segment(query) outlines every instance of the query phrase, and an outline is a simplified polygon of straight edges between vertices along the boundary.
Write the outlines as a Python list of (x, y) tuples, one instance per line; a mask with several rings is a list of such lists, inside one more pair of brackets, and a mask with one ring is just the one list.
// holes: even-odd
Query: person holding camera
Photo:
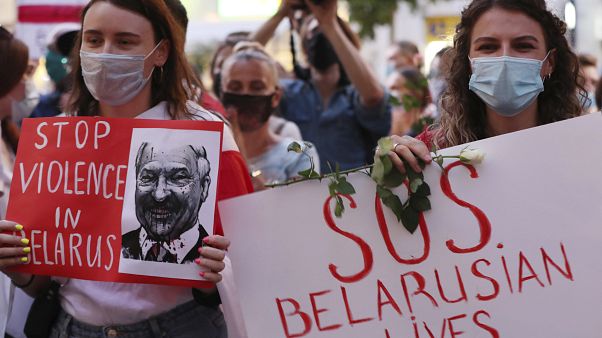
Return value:
[(379, 138), (388, 135), (391, 127), (391, 108), (388, 102), (388, 95), (368, 66), (362, 59), (359, 52), (359, 40), (347, 24), (337, 16), (337, 0), (284, 0), (278, 12), (250, 37), (256, 41), (265, 44), (273, 34), (279, 23), (298, 9), (306, 8), (311, 12), (302, 23), (300, 30), (301, 41), (309, 66), (309, 75), (308, 79), (285, 80), (281, 83), (284, 93), (280, 106), (280, 111), (283, 117), (294, 122), (299, 126), (304, 140), (312, 142), (316, 147), (320, 155), (322, 172), (332, 171), (337, 164), (343, 170), (361, 166), (371, 162), (373, 150)]

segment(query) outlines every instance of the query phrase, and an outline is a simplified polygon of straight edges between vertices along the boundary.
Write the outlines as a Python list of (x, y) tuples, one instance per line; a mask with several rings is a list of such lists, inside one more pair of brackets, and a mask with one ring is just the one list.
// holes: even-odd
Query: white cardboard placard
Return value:
[[(226, 236), (233, 242), (229, 250), (249, 338), (274, 337), (390, 338), (421, 337), (560, 337), (583, 338), (597, 337), (602, 331), (602, 290), (599, 286), (602, 278), (602, 152), (602, 114), (591, 115), (472, 143), (471, 147), (483, 150), (487, 154), (484, 163), (474, 166), (479, 176), (473, 179), (463, 166), (452, 168), (448, 176), (453, 194), (483, 212), (490, 224), (490, 238), (482, 249), (468, 253), (453, 253), (446, 243), (452, 239), (457, 247), (468, 248), (478, 244), (482, 233), (475, 214), (444, 195), (440, 185), (441, 170), (435, 165), (427, 166), (424, 179), (430, 184), (432, 210), (423, 214), (431, 241), (428, 256), (419, 264), (400, 264), (386, 246), (375, 215), (375, 185), (366, 175), (356, 174), (349, 178), (358, 193), (351, 196), (358, 206), (353, 210), (346, 201), (346, 212), (331, 228), (325, 220), (324, 206), (328, 196), (327, 182), (307, 182), (220, 202), (220, 212)], [(424, 252), (424, 233), (409, 234), (385, 206), (384, 211), (393, 251), (402, 259), (420, 258)], [(332, 269), (344, 277), (366, 272), (357, 282), (345, 282), (334, 277)], [(371, 267), (362, 251), (360, 243), (365, 243), (372, 255)], [(460, 146), (443, 150), (444, 154), (459, 154)]]

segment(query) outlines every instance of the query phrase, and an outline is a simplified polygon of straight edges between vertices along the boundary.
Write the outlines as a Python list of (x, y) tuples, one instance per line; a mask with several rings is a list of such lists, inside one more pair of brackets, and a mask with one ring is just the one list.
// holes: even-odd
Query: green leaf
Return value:
[(376, 156), (374, 162), (374, 163), (371, 169), (371, 176), (374, 181), (378, 184), (381, 184), (384, 177), (384, 165), (379, 156)]
[(328, 186), (330, 196), (336, 196), (336, 181), (331, 181)]
[(398, 170), (395, 168), (385, 175), (382, 181), (382, 185), (386, 186), (387, 187), (392, 188), (400, 186), (404, 181), (406, 179), (406, 175), (402, 173)]
[(418, 178), (416, 178), (410, 182), (410, 191), (414, 194), (423, 183), (422, 179)]
[(431, 193), (429, 185), (425, 182), (423, 182), (413, 194), (413, 195), (425, 197), (429, 196)]
[(393, 150), (393, 144), (394, 146), (392, 139), (389, 137), (383, 137), (378, 140), (379, 156), (384, 156), (388, 154), (388, 152)]
[(337, 195), (336, 197), (335, 216), (339, 219), (342, 215), (345, 209), (343, 203), (343, 201), (341, 197)]
[(411, 182), (417, 179), (421, 179), (421, 181), (424, 177), (422, 172), (415, 172), (412, 168), (408, 163), (404, 162), (404, 167), (405, 167), (408, 178), (409, 181)]
[(353, 186), (353, 185), (346, 181), (346, 180), (343, 176), (336, 185), (336, 189), (339, 193), (343, 194), (348, 195), (354, 194), (356, 192)]
[(388, 207), (396, 216), (398, 221), (402, 220), (401, 219), (401, 214), (403, 209), (403, 205), (401, 201), (397, 195), (393, 194), (391, 190), (378, 186), (377, 187), (377, 191), (384, 205)]
[(375, 159), (374, 166), (372, 167), (371, 178), (379, 184), (383, 184), (386, 175), (393, 169), (393, 165), (390, 158), (387, 156), (376, 156)]
[(314, 171), (311, 168), (306, 170), (300, 171), (299, 170), (298, 175), (305, 178), (309, 178), (310, 177), (312, 172)]
[(418, 226), (419, 222), (419, 213), (411, 207), (407, 206), (402, 210), (401, 215), (401, 221), (404, 226), (409, 232), (413, 234), (416, 230)]
[(302, 149), (301, 145), (297, 142), (292, 142), (288, 145), (287, 150), (288, 152), (292, 151), (298, 153), (302, 153)]
[(309, 178), (316, 178), (320, 177), (320, 174), (319, 174), (312, 169), (311, 170), (311, 171), (309, 175)]
[(418, 196), (414, 195), (409, 199), (410, 203), (410, 206), (419, 212), (424, 211), (430, 210), (431, 206), (430, 202), (428, 198), (424, 196)]
[(389, 101), (388, 99), (389, 104), (390, 104), (395, 107), (401, 106), (401, 102), (398, 97), (397, 97), (393, 95), (389, 95)]

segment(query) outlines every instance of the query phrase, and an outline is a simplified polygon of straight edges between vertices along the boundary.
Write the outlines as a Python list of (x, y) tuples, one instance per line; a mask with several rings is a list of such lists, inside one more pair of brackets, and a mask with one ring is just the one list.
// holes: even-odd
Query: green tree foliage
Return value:
[[(360, 24), (361, 28), (359, 32), (360, 36), (364, 38), (366, 37), (373, 38), (375, 27), (379, 25), (389, 25), (392, 23), (394, 14), (397, 10), (400, 3), (408, 3), (412, 9), (416, 9), (419, 0), (347, 0), (350, 12), (350, 20), (359, 24)], [(428, 0), (434, 2), (438, 0)]]

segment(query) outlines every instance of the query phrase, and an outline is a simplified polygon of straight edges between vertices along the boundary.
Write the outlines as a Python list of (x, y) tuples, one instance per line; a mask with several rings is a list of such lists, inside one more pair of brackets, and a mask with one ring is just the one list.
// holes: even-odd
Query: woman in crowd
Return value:
[[(215, 116), (187, 100), (186, 87), (191, 88), (195, 81), (184, 57), (182, 40), (184, 35), (163, 0), (91, 0), (82, 12), (82, 32), (76, 44), (73, 61), (74, 77), (72, 94), (68, 112), (77, 115), (168, 120), (173, 119), (220, 120)], [(220, 300), (216, 289), (195, 289), (169, 286), (99, 282), (75, 279), (53, 278), (63, 284), (59, 290), (62, 310), (52, 330), (51, 337), (103, 337), (108, 334), (143, 337), (226, 337), (227, 333), (222, 314), (217, 304)], [(246, 193), (251, 189), (245, 164), (234, 143), (230, 129), (225, 128), (220, 168), (220, 185), (217, 198), (222, 199)], [(27, 262), (23, 238), (16, 236), (2, 236), (0, 240), (0, 268), (19, 287), (34, 296), (49, 286), (50, 277), (6, 271), (8, 267)], [(221, 224), (215, 224), (217, 234), (205, 237), (200, 259), (195, 263), (208, 270), (202, 274), (206, 280), (215, 283), (220, 282), (225, 265), (224, 258), (229, 241), (221, 235)], [(18, 226), (12, 221), (0, 221), (0, 231), (13, 231)], [(19, 248), (6, 248), (17, 244)]]
[[(213, 83), (213, 91), (216, 96), (221, 98), (222, 90), (222, 67), (224, 62), (233, 52), (236, 45), (241, 42), (249, 41), (249, 32), (235, 32), (229, 34), (222, 43), (218, 46), (211, 62), (210, 71)], [(268, 123), (269, 127), (276, 135), (301, 140), (302, 138), (299, 129), (296, 124), (281, 117), (273, 114), (269, 118)], [(281, 73), (279, 65), (276, 63), (277, 68), (280, 78), (280, 73)]]
[(307, 150), (307, 154), (292, 152), (287, 151), (288, 145), (295, 141), (301, 142), (292, 138), (277, 136), (269, 127), (268, 119), (278, 106), (283, 91), (278, 85), (278, 76), (275, 61), (265, 52), (259, 43), (241, 42), (235, 46), (232, 55), (225, 60), (222, 69), (222, 101), (228, 112), (235, 134), (240, 133), (239, 145), (251, 168), (256, 188), (260, 188), (262, 183), (274, 183), (283, 182), (298, 176), (298, 172), (309, 169), (312, 161), (316, 165), (315, 170), (319, 173), (319, 161), (316, 150), (312, 147)]
[(277, 13), (263, 25), (252, 37), (263, 45), (271, 38), (278, 23), (288, 17), (288, 13), (301, 5), (306, 6), (312, 14), (306, 18), (300, 30), (303, 49), (309, 63), (310, 79), (282, 80), (284, 95), (279, 109), (283, 117), (296, 123), (300, 128), (303, 138), (315, 144), (320, 154), (322, 172), (330, 172), (337, 163), (342, 170), (361, 166), (371, 162), (373, 150), (378, 139), (389, 134), (391, 123), (391, 109), (388, 103), (388, 96), (359, 53), (359, 39), (344, 21), (337, 17), (337, 0), (324, 0), (318, 5), (311, 1), (285, 0)]
[(407, 136), (392, 136), (393, 142), (397, 144), (391, 157), (399, 170), (404, 171), (400, 157), (407, 161), (415, 170), (420, 170), (416, 157), (428, 162), (431, 160), (429, 150), (432, 143), (442, 148), (461, 144), (579, 116), (582, 109), (576, 92), (585, 95), (583, 88), (578, 84), (579, 68), (576, 55), (572, 52), (565, 37), (566, 25), (547, 9), (545, 0), (473, 0), (463, 12), (461, 21), (456, 30), (448, 90), (442, 100), (442, 113), (439, 125), (415, 139)]
[(434, 119), (435, 107), (433, 104), (426, 77), (416, 68), (412, 67), (406, 67), (395, 71), (387, 78), (387, 87), (391, 94), (398, 99), (400, 105), (393, 108), (391, 132), (392, 135), (404, 135), (415, 136), (422, 132), (427, 125), (421, 122), (428, 118)]
[[(0, 217), (4, 218), (6, 214), (14, 163), (14, 158), (19, 135), (17, 126), (11, 121), (12, 109), (14, 102), (19, 102), (25, 98), (25, 75), (28, 65), (28, 48), (23, 42), (15, 38), (4, 27), (0, 26), (0, 62), (3, 66), (0, 69), (0, 111), (1, 128), (0, 147)], [(12, 290), (9, 279), (4, 275), (0, 275), (0, 308), (4, 309), (0, 313), (0, 336), (4, 337), (4, 332), (11, 307)]]

